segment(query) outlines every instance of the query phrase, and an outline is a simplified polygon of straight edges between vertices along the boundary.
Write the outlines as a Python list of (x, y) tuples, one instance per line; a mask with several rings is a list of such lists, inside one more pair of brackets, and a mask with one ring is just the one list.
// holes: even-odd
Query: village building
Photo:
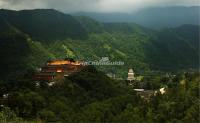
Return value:
[(159, 93), (162, 95), (166, 93), (166, 88), (161, 88), (157, 90), (152, 90), (138, 89), (133, 89), (137, 94), (138, 95), (142, 98), (148, 101), (149, 101), (152, 96), (155, 96)]
[(135, 92), (136, 90), (137, 95), (138, 95), (145, 100), (149, 101), (152, 96), (154, 96), (154, 92), (155, 94), (154, 90), (150, 90), (140, 89), (134, 89)]
[(108, 73), (106, 74), (109, 78), (120, 81), (125, 79), (122, 78), (117, 76), (116, 74), (112, 73)]

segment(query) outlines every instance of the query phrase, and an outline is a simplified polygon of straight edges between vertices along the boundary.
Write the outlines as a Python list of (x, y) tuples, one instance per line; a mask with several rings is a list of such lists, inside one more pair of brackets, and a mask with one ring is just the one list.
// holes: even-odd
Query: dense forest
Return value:
[[(158, 84), (163, 84), (168, 86), (166, 94), (162, 95), (158, 92), (156, 95), (152, 96), (150, 100), (144, 100), (133, 91), (130, 87), (126, 86), (125, 82), (112, 80), (106, 76), (101, 72), (97, 71), (94, 67), (89, 67), (79, 72), (74, 74), (69, 77), (59, 81), (56, 85), (50, 87), (43, 83), (41, 87), (37, 88), (32, 81), (26, 79), (15, 81), (1, 85), (1, 93), (9, 92), (8, 98), (4, 102), (4, 107), (1, 107), (2, 111), (0, 113), (0, 122), (11, 123), (26, 122), (30, 121), (30, 123), (47, 122), (62, 123), (117, 123), (135, 123), (142, 122), (140, 123), (171, 122), (187, 122), (199, 123), (199, 80), (200, 82), (199, 74), (189, 74), (191, 73), (180, 74), (174, 77), (167, 77), (145, 78), (139, 83), (144, 83), (147, 79), (151, 86), (156, 88)], [(153, 82), (149, 81), (153, 78)], [(20, 119), (24, 117), (24, 120)]]
[[(144, 27), (134, 23), (102, 23), (87, 17), (81, 16), (73, 16), (49, 9), (38, 9), (36, 10), (26, 10), (20, 11), (4, 10), (0, 10), (0, 62), (1, 66), (0, 77), (0, 122), (5, 123), (98, 123), (136, 123), (185, 122), (190, 122), (199, 123), (199, 86), (200, 76), (198, 72), (199, 62), (199, 25), (183, 25), (179, 27), (156, 30)], [(99, 60), (103, 57), (107, 57), (112, 61), (122, 61), (126, 64), (122, 66), (88, 66), (79, 72), (73, 74), (59, 81), (53, 86), (49, 87), (46, 82), (41, 81), (38, 88), (32, 78), (36, 70), (46, 63), (48, 60), (69, 58), (86, 61), (91, 60)], [(127, 77), (127, 72), (129, 68), (133, 68), (137, 76), (142, 76), (140, 80), (134, 82), (133, 87), (128, 86), (124, 80), (114, 80), (106, 76), (107, 73), (113, 73), (124, 79)], [(160, 92), (153, 94), (149, 100), (144, 99), (133, 90), (133, 88), (143, 88), (149, 90), (157, 90), (162, 87), (166, 87), (166, 92), (163, 96)]]

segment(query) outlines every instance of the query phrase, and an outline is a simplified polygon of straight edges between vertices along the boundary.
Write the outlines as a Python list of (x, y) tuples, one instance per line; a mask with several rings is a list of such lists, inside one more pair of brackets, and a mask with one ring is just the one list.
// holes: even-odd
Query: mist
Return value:
[(106, 13), (113, 12), (120, 12), (131, 13), (136, 12), (139, 10), (150, 7), (156, 7), (175, 6), (195, 6), (200, 5), (199, 1), (197, 0), (0, 0), (0, 7), (1, 9), (5, 9), (20, 10), (25, 9), (50, 8), (59, 10), (65, 12), (102, 12)]

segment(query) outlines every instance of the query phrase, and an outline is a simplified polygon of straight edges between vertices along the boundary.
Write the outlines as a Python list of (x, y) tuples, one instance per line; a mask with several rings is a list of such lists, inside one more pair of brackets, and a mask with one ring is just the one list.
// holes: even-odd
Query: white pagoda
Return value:
[(127, 80), (130, 81), (134, 81), (135, 79), (133, 69), (129, 69)]

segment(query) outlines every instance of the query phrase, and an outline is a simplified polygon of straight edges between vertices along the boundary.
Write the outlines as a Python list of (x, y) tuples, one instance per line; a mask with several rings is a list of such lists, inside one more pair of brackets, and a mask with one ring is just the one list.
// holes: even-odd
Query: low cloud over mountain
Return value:
[(19, 10), (24, 9), (46, 8), (52, 8), (67, 12), (75, 12), (79, 11), (90, 12), (134, 12), (143, 8), (153, 7), (158, 6), (162, 7), (163, 6), (174, 6), (178, 5), (185, 6), (190, 6), (199, 5), (199, 4), (198, 0), (175, 0), (177, 1), (171, 0), (0, 0), (0, 8), (9, 9), (15, 9)]

